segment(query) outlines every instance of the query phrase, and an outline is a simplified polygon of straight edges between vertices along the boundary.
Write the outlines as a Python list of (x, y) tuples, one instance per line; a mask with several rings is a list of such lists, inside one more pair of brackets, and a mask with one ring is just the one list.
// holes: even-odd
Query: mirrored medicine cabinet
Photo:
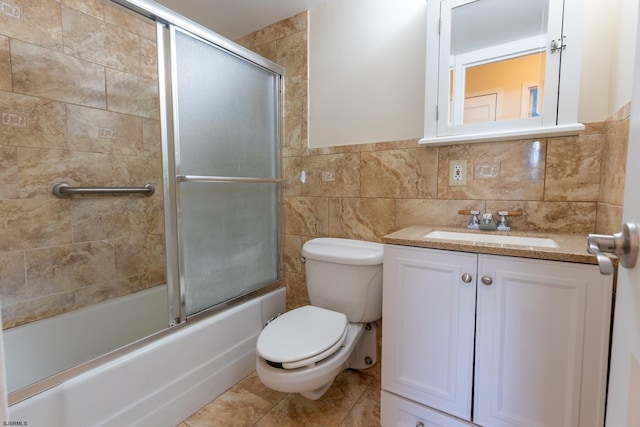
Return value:
[(427, 26), (425, 132), (420, 144), (493, 141), (528, 137), (569, 135), (578, 133), (585, 128), (577, 119), (581, 51), (582, 47), (582, 0), (427, 0)]

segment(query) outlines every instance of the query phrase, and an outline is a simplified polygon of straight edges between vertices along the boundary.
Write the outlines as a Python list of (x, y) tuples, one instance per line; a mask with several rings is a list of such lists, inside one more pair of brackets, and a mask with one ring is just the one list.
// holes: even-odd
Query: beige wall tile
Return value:
[(254, 52), (263, 57), (275, 63), (276, 63), (277, 59), (276, 50), (276, 42), (272, 41), (255, 47)]
[(140, 75), (141, 77), (156, 81), (158, 80), (158, 69), (157, 46), (155, 41), (142, 38), (140, 38)]
[(458, 227), (464, 228), (468, 224), (469, 216), (457, 214), (459, 210), (467, 210), (474, 209), (484, 212), (485, 205), (484, 201), (476, 200), (447, 200), (425, 199), (396, 199), (396, 229), (401, 229), (413, 225), (428, 224)]
[(76, 308), (86, 307), (95, 304), (106, 301), (110, 299), (117, 298), (120, 294), (118, 285), (120, 281), (111, 281), (102, 283), (86, 286), (77, 289), (75, 293), (76, 295)]
[[(544, 192), (545, 162), (546, 154), (546, 141), (516, 141), (449, 146), (439, 147), (438, 176), (438, 199), (482, 199), (515, 200), (542, 200)], [(449, 187), (449, 164), (450, 160), (467, 160), (467, 185), (460, 187)], [(495, 179), (474, 179), (474, 165), (499, 162), (500, 168), (500, 177)]]
[(156, 41), (156, 27), (155, 22), (145, 17), (122, 6), (118, 5), (112, 1), (109, 1), (105, 3), (104, 13), (105, 11), (105, 21), (119, 27), (152, 41)]
[(144, 156), (151, 157), (162, 159), (162, 150), (161, 127), (159, 120), (149, 119), (143, 119), (143, 136)]
[[(5, 328), (65, 312), (111, 298), (165, 283), (164, 226), (160, 128), (158, 109), (157, 60), (155, 46), (155, 23), (107, 0), (18, 0), (10, 4), (19, 6), (20, 20), (8, 21), (6, 14), (0, 17), (0, 290), (25, 282), (24, 249), (30, 250), (31, 259), (49, 249), (48, 266), (32, 266), (29, 272), (35, 283), (34, 294), (3, 294)], [(62, 180), (74, 186), (141, 186), (145, 181), (156, 183), (157, 194), (150, 198), (75, 197), (71, 200), (54, 198), (50, 188)], [(132, 274), (136, 259), (146, 269), (142, 273), (115, 280), (116, 258), (113, 239), (131, 238), (137, 243), (119, 252), (120, 274)], [(100, 261), (99, 245), (111, 245), (111, 262)], [(111, 280), (99, 269), (110, 264), (113, 271)], [(39, 295), (74, 287), (46, 298)], [(107, 112), (106, 86), (110, 89), (109, 108)], [(109, 67), (110, 79), (108, 84), (103, 64)], [(82, 244), (72, 245), (73, 236)], [(52, 249), (67, 246), (65, 250)]]
[(300, 274), (286, 271), (284, 272), (286, 287), (286, 309), (291, 310), (298, 307), (309, 305), (309, 299), (306, 287), (306, 279), (304, 273)]
[(596, 202), (555, 202), (487, 201), (486, 210), (490, 212), (496, 212), (500, 210), (522, 210), (523, 215), (509, 218), (509, 223), (513, 230), (524, 231), (542, 231), (570, 233), (591, 233), (595, 232), (596, 216)]
[[(146, 289), (150, 289), (158, 284), (153, 283), (152, 285), (151, 274), (142, 274), (140, 275), (132, 276), (125, 278), (118, 279), (117, 282), (116, 288), (118, 292), (118, 296), (122, 296), (141, 291)], [(162, 280), (162, 284), (166, 281)]]
[(384, 142), (380, 142), (373, 144), (369, 144), (373, 146), (375, 151), (386, 150), (405, 149), (409, 149), (414, 148), (419, 146), (418, 139), (412, 140), (390, 141)]
[(92, 63), (17, 40), (11, 39), (11, 55), (13, 74), (13, 86), (15, 92), (55, 100), (98, 108), (105, 108), (105, 76), (103, 67)]
[(73, 200), (71, 219), (73, 226), (73, 239), (74, 243), (100, 240), (122, 238), (144, 234), (146, 218), (145, 201), (140, 198), (94, 197), (96, 198), (77, 198)]
[(257, 46), (283, 38), (299, 32), (306, 32), (307, 24), (307, 10), (290, 18), (285, 19), (279, 22), (264, 28), (246, 36), (237, 41), (240, 45), (247, 46), (251, 49), (255, 48)]
[(70, 186), (91, 187), (104, 187), (109, 186), (112, 174), (109, 156), (104, 154), (76, 152), (63, 150), (49, 150), (33, 148), (18, 148), (18, 175), (20, 182), (20, 194), (22, 198), (33, 197), (55, 197), (52, 193), (53, 186), (63, 181)]
[(107, 98), (108, 110), (148, 118), (159, 120), (159, 109), (158, 86), (157, 82), (114, 70), (106, 69), (107, 83)]
[(53, 295), (29, 300), (8, 306), (3, 306), (2, 311), (2, 322), (5, 329), (32, 322), (38, 320), (58, 315), (72, 310), (76, 308), (76, 297), (74, 291), (69, 291)]
[(317, 237), (326, 237), (328, 232), (328, 199), (325, 197), (284, 197), (285, 234)]
[(109, 3), (109, 1), (101, 0), (59, 0), (60, 3), (73, 8), (96, 18), (104, 20), (104, 14), (105, 5)]
[(283, 154), (284, 157), (299, 156), (305, 152), (306, 148), (304, 142), (303, 144), (301, 118), (296, 116), (292, 116), (285, 118), (284, 123), (285, 131), (284, 129)]
[(394, 199), (372, 198), (329, 198), (329, 236), (379, 242), (381, 237), (394, 231), (396, 218), (395, 203)]
[(156, 186), (156, 191), (162, 192), (162, 164), (161, 159), (158, 159), (133, 156), (121, 156), (114, 155), (110, 156), (113, 173), (111, 181), (111, 185), (115, 187), (142, 187), (148, 183), (150, 183)]
[(284, 196), (300, 196), (302, 191), (301, 174), (302, 157), (284, 157), (283, 161), (284, 189)]
[(98, 153), (107, 153), (127, 155), (142, 155), (144, 151), (143, 144), (143, 119), (139, 117), (90, 108), (67, 104), (67, 126), (68, 146), (70, 150)]
[(9, 39), (8, 37), (2, 36), (0, 34), (0, 90), (5, 91), (11, 91), (12, 89), (11, 69)]
[[(350, 154), (338, 154), (314, 156), (307, 156), (302, 158), (302, 162), (301, 169), (305, 171), (306, 177), (306, 181), (301, 188), (301, 194), (304, 196), (325, 196), (348, 197), (355, 197), (359, 196), (360, 190), (360, 156), (356, 153)], [(323, 180), (323, 174), (330, 173), (333, 175), (333, 180)]]
[(156, 192), (153, 196), (143, 199), (145, 211), (146, 228), (145, 229), (148, 234), (164, 234), (165, 229), (164, 216), (164, 205), (163, 190), (162, 186), (156, 186)]
[(85, 286), (115, 279), (115, 258), (113, 245), (107, 242), (92, 242), (86, 243), (30, 250), (26, 251), (26, 273), (30, 297), (40, 297), (76, 289)]
[(623, 208), (622, 206), (613, 205), (602, 203), (598, 203), (597, 208), (597, 219), (595, 232), (599, 234), (613, 234), (621, 231)]
[(28, 200), (0, 200), (0, 252), (67, 244), (71, 243), (70, 205), (68, 200), (48, 199), (32, 199)]
[(605, 144), (603, 154), (601, 174), (599, 201), (609, 204), (622, 206), (624, 199), (624, 184), (626, 172), (626, 162), (629, 132), (629, 118), (618, 122), (605, 134)]
[(276, 43), (276, 62), (280, 65), (286, 68), (288, 77), (300, 74), (306, 75), (307, 71), (307, 51), (306, 47), (307, 43), (307, 32), (297, 32), (283, 38), (278, 39)]
[(293, 235), (285, 235), (284, 240), (284, 246), (283, 267), (285, 271), (288, 271), (301, 274), (303, 273), (303, 266), (300, 258), (301, 256), (302, 240), (301, 236)]
[(296, 117), (300, 118), (302, 116), (303, 102), (306, 102), (307, 86), (308, 88), (307, 76), (303, 74), (300, 74), (289, 77), (285, 77), (285, 92), (284, 115), (286, 118), (291, 117)]
[(555, 201), (597, 201), (599, 194), (601, 159), (603, 143), (603, 135), (594, 134), (586, 136), (557, 138), (549, 139), (547, 149), (547, 159), (544, 200)]
[(64, 53), (68, 55), (133, 74), (140, 74), (140, 49), (139, 36), (112, 25), (69, 7), (62, 6), (62, 17), (64, 48)]
[(360, 184), (362, 197), (426, 198), (435, 198), (437, 194), (437, 185), (438, 161), (437, 148), (415, 148), (413, 149), (366, 152), (361, 154)]
[(0, 91), (0, 141), (5, 145), (28, 147), (57, 148), (62, 149), (67, 148), (66, 139), (66, 112), (64, 104), (40, 98)]
[(18, 163), (17, 148), (15, 147), (0, 146), (0, 199), (10, 199), (19, 197)]
[(27, 297), (27, 291), (25, 271), (25, 258), (23, 250), (18, 252), (6, 252), (0, 253), (0, 294), (3, 300), (3, 306), (5, 298), (8, 302), (14, 301), (18, 301)]
[(116, 278), (122, 278), (139, 275), (155, 270), (162, 269), (165, 263), (164, 235), (146, 235), (131, 238), (119, 239), (114, 242), (115, 254)]
[(54, 0), (14, 0), (7, 3), (5, 7), (7, 10), (16, 13), (6, 13), (0, 14), (0, 33), (11, 38), (20, 40), (47, 48), (52, 50), (61, 51), (62, 47), (61, 15), (59, 2)]

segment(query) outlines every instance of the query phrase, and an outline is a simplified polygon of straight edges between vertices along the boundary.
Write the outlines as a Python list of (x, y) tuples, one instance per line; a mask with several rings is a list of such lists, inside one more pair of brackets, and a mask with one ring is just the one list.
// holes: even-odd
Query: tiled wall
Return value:
[[(10, 327), (164, 283), (165, 279), (160, 147), (154, 26), (106, 0), (13, 0), (13, 12), (0, 14), (0, 272), (4, 327)], [(286, 67), (285, 126), (285, 269), (289, 308), (308, 302), (299, 252), (305, 240), (319, 236), (349, 237), (378, 241), (382, 235), (414, 223), (464, 226), (466, 218), (457, 215), (458, 209), (523, 209), (525, 216), (511, 220), (516, 229), (609, 233), (619, 229), (628, 127), (628, 105), (604, 123), (593, 124), (579, 137), (420, 148), (414, 140), (307, 150), (307, 13), (303, 13), (243, 38), (239, 43)], [(61, 181), (80, 186), (138, 186), (151, 181), (158, 189), (153, 197), (88, 197), (64, 200), (51, 196), (52, 185)], [(469, 180), (467, 187), (448, 187), (448, 160), (466, 159), (470, 168), (477, 163), (500, 162), (501, 178), (492, 180)], [(322, 172), (332, 172), (334, 181), (322, 181)], [(304, 185), (298, 179), (303, 169), (308, 177)]]
[[(593, 123), (579, 136), (435, 147), (421, 147), (416, 140), (308, 149), (306, 128), (307, 76), (307, 14), (303, 13), (245, 37), (239, 43), (284, 66), (287, 72), (285, 118), (285, 270), (289, 309), (308, 303), (303, 268), (300, 259), (302, 243), (314, 237), (341, 237), (380, 241), (381, 236), (412, 224), (431, 224), (464, 227), (468, 218), (457, 214), (458, 210), (472, 208), (487, 211), (522, 209), (524, 216), (510, 218), (513, 229), (585, 233), (593, 232), (610, 233), (617, 230), (620, 224), (628, 126), (628, 105), (606, 123)], [(448, 186), (449, 160), (467, 160), (469, 178), (465, 187)], [(500, 177), (493, 179), (473, 179), (473, 165), (498, 162), (500, 166)], [(323, 180), (323, 172), (329, 172), (334, 180)], [(306, 183), (302, 184), (299, 178), (302, 171), (306, 173)]]
[[(101, 301), (165, 283), (164, 236), (157, 66), (154, 24), (106, 0), (13, 0), (4, 4), (0, 14), (0, 253), (0, 287), (3, 323), (6, 328), (69, 311)], [(55, 198), (50, 190), (59, 181), (74, 186), (141, 186), (150, 182), (156, 186), (156, 194), (149, 198), (135, 196)]]

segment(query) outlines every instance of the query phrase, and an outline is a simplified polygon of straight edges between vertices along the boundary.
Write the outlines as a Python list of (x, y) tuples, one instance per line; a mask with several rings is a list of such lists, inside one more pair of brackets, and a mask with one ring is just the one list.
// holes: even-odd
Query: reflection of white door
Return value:
[[(632, 269), (619, 268), (618, 273), (613, 333), (611, 362), (606, 421), (607, 427), (640, 427), (640, 264)], [(640, 79), (636, 72), (635, 77), (630, 124), (629, 146), (627, 156), (623, 221), (640, 223), (640, 189), (637, 184), (640, 180), (640, 169), (638, 165), (640, 158)], [(637, 44), (636, 59), (636, 70), (640, 70), (640, 44)]]
[(497, 98), (498, 97), (497, 93), (491, 93), (491, 94), (469, 97), (465, 98), (464, 103), (464, 124), (494, 121), (496, 120)]

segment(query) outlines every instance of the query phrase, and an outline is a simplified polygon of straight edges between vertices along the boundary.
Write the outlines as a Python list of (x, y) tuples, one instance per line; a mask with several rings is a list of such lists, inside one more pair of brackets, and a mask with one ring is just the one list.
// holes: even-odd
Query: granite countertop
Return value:
[[(532, 232), (512, 231), (506, 232), (469, 230), (465, 228), (428, 225), (411, 226), (382, 237), (382, 243), (438, 249), (500, 255), (528, 258), (592, 264), (597, 264), (597, 257), (587, 252), (586, 245), (586, 234), (575, 234), (548, 232)], [(433, 231), (443, 231), (476, 234), (486, 234), (542, 238), (554, 240), (558, 244), (557, 248), (490, 243), (429, 238), (423, 236)], [(617, 266), (617, 258), (610, 257), (614, 266)]]

